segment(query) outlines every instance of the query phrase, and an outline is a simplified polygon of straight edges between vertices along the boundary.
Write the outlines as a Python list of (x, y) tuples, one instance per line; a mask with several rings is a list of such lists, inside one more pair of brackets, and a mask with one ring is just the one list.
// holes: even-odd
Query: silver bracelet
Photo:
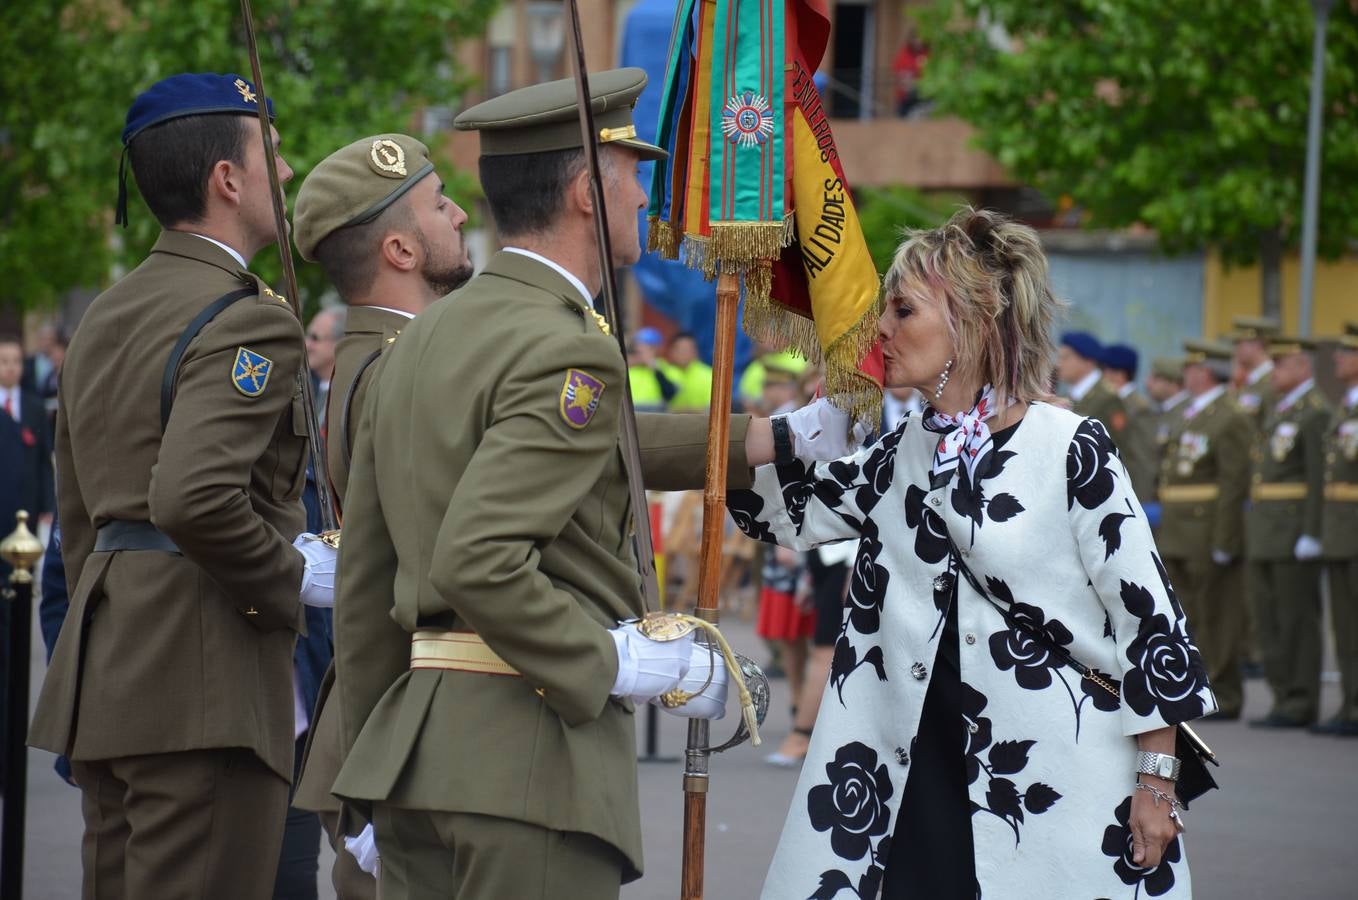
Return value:
[(1162, 791), (1152, 785), (1137, 781), (1134, 789), (1151, 793), (1157, 809), (1162, 798), (1170, 805), (1169, 817), (1174, 823), (1180, 833), (1186, 832), (1186, 828), (1180, 814), (1183, 808), (1179, 800), (1171, 794)]

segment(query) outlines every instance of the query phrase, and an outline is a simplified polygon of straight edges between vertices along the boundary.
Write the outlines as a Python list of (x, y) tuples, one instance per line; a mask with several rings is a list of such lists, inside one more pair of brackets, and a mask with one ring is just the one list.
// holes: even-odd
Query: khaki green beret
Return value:
[[(480, 152), (482, 156), (500, 156), (574, 149), (583, 147), (575, 78), (569, 78), (525, 87), (475, 105), (457, 116), (453, 124), (456, 129), (480, 131)], [(633, 149), (644, 159), (658, 160), (668, 158), (667, 151), (637, 138), (632, 112), (638, 97), (646, 85), (648, 77), (641, 68), (622, 68), (593, 73), (588, 76), (594, 122), (600, 144), (615, 144)]]
[(1184, 360), (1180, 358), (1160, 357), (1153, 360), (1151, 370), (1153, 375), (1176, 382), (1182, 382)]
[(1270, 356), (1275, 357), (1314, 351), (1318, 348), (1314, 340), (1297, 336), (1279, 335), (1269, 336), (1267, 349)]
[(1232, 331), (1229, 336), (1232, 341), (1259, 340), (1265, 340), (1281, 332), (1281, 326), (1278, 320), (1267, 317), (1233, 317), (1232, 322)]
[(1229, 361), (1233, 358), (1233, 349), (1228, 345), (1214, 341), (1195, 339), (1185, 340), (1183, 345), (1185, 352), (1184, 365), (1203, 363), (1210, 360)]
[(408, 135), (393, 133), (366, 137), (336, 151), (317, 164), (305, 179), (298, 193), (293, 223), (293, 239), (302, 259), (315, 262), (314, 250), (328, 235), (341, 228), (370, 222), (435, 169), (424, 144)]

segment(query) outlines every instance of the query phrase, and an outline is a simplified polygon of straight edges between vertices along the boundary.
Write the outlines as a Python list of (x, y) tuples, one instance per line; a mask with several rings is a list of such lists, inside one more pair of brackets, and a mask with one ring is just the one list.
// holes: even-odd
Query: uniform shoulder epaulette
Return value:
[(258, 276), (251, 272), (245, 272), (242, 279), (246, 284), (255, 287), (257, 291), (257, 302), (265, 304), (281, 305), (291, 309), (291, 304), (285, 295), (276, 292)]

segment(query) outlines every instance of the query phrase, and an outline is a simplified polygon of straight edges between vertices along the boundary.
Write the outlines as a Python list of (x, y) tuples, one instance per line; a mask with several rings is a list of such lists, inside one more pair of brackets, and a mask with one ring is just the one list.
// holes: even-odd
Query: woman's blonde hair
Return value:
[(954, 349), (952, 377), (992, 384), (1001, 407), (1010, 399), (1021, 402), (1049, 399), (1056, 346), (1052, 337), (1053, 321), (1065, 306), (1052, 292), (1046, 258), (1035, 231), (996, 212), (964, 207), (939, 228), (907, 231), (883, 280), (883, 297), (901, 297), (917, 289), (942, 298)]

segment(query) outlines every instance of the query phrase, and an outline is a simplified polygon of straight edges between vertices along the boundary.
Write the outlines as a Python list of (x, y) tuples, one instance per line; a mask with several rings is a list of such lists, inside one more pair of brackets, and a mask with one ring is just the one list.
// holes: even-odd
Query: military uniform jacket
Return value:
[[(165, 231), (142, 264), (95, 300), (72, 340), (61, 381), (56, 450), (64, 567), (75, 590), (38, 702), (29, 742), (77, 761), (220, 747), (248, 747), (282, 778), (291, 780), (294, 758), (292, 657), (295, 635), (305, 628), (299, 593), (304, 560), (290, 544), (305, 525), (302, 503), (308, 434), (298, 383), (303, 358), (302, 329), (291, 307), (244, 269), (225, 251), (194, 235)], [(187, 347), (175, 381), (173, 409), (162, 438), (159, 399), (162, 374), (173, 346), (194, 316), (223, 294), (252, 285), (259, 293), (239, 300), (215, 317)], [(150, 521), (176, 544), (182, 554), (151, 550), (95, 552), (96, 528), (112, 520)]]
[(374, 370), (374, 354), (393, 341), (411, 318), (398, 312), (369, 306), (351, 306), (347, 311), (345, 332), (337, 346), (327, 413), (327, 456), (332, 484), (342, 503), (347, 486), (349, 464), (363, 401)]
[(1250, 419), (1253, 426), (1257, 429), (1263, 427), (1277, 399), (1273, 391), (1267, 371), (1256, 382), (1244, 384), (1239, 390), (1236, 397), (1237, 403)]
[(1127, 419), (1127, 423), (1119, 446), (1136, 495), (1143, 502), (1154, 502), (1159, 461), (1156, 440), (1157, 417), (1148, 400), (1138, 392), (1132, 392), (1126, 398), (1122, 398)]
[[(1160, 484), (1162, 516), (1157, 541), (1165, 558), (1209, 561), (1212, 551), (1219, 550), (1238, 560), (1244, 549), (1244, 512), (1250, 468), (1249, 448), (1252, 428), (1246, 415), (1224, 391), (1190, 418), (1180, 415), (1181, 423), (1163, 457)], [(1179, 412), (1186, 413), (1189, 402)]]
[[(364, 397), (376, 370), (377, 354), (392, 343), (411, 317), (386, 309), (364, 306), (353, 306), (348, 309), (345, 332), (337, 347), (327, 411), (327, 455), (332, 485), (342, 508), (348, 481), (348, 470)], [(325, 671), (312, 717), (301, 772), (292, 804), (301, 809), (338, 813), (339, 803), (329, 792), (340, 767), (338, 707), (329, 703), (334, 681), (334, 662)]]
[[(577, 290), (556, 270), (520, 254), (502, 252), (468, 285), (422, 312), (383, 356), (365, 402), (350, 475), (336, 617), (336, 666), (344, 765), (332, 792), (362, 808), (374, 800), (398, 807), (476, 813), (596, 835), (621, 850), (635, 876), (642, 867), (632, 704), (609, 696), (618, 665), (609, 627), (640, 614), (642, 601), (633, 552), (627, 478), (618, 439), (625, 366), (615, 338), (605, 336)], [(655, 416), (639, 421), (647, 486), (664, 490), (701, 485), (707, 416)], [(473, 630), (522, 677), (410, 667), (410, 633), (422, 628)], [(748, 418), (733, 419), (730, 450), (733, 482), (749, 484), (743, 449)]]
[(1322, 537), (1324, 553), (1328, 559), (1351, 561), (1358, 560), (1358, 404), (1351, 391), (1346, 401), (1336, 412), (1327, 436), (1325, 472), (1325, 499), (1322, 526)]
[(1330, 413), (1318, 391), (1312, 387), (1285, 410), (1270, 409), (1264, 427), (1254, 442), (1250, 506), (1246, 521), (1248, 545), (1247, 554), (1251, 559), (1270, 561), (1295, 559), (1295, 543), (1302, 534), (1321, 538), (1324, 472), (1324, 442), (1330, 423)]
[(1145, 457), (1148, 451), (1133, 432), (1126, 404), (1103, 380), (1099, 380), (1081, 399), (1073, 404), (1073, 411), (1078, 415), (1099, 420), (1106, 428), (1118, 449), (1124, 464), (1133, 476), (1133, 488), (1139, 500), (1149, 503), (1154, 496), (1142, 493), (1143, 489), (1149, 491), (1151, 486), (1144, 484), (1150, 463)]

